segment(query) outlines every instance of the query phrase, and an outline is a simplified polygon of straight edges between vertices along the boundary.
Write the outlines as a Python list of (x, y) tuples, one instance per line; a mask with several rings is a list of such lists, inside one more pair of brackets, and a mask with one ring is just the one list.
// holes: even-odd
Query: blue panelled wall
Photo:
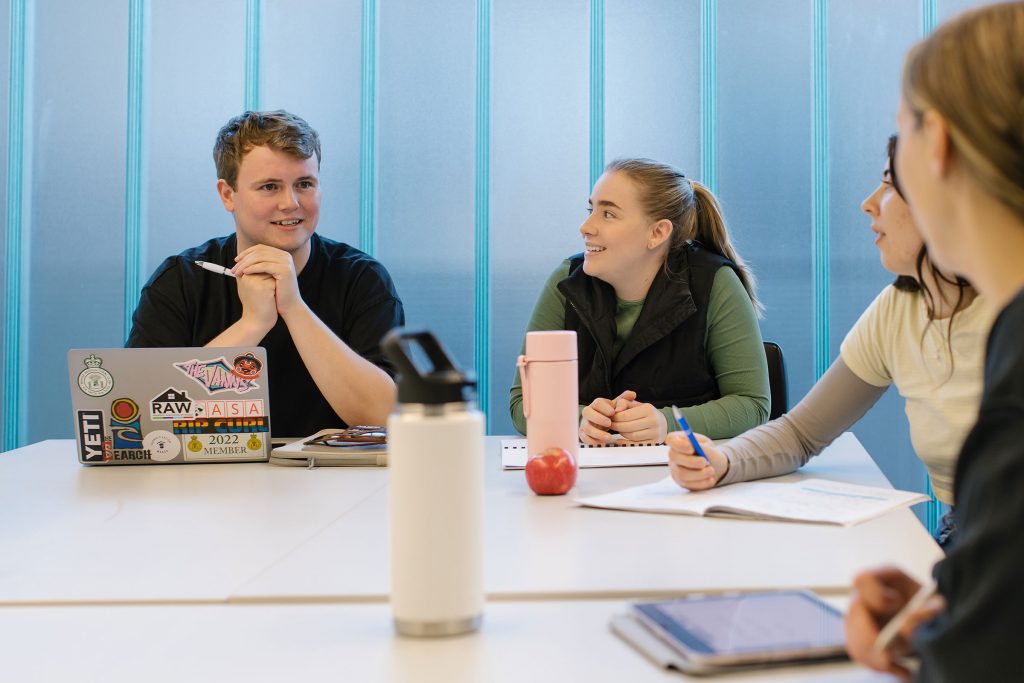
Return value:
[[(141, 284), (164, 257), (233, 228), (217, 199), (211, 149), (217, 127), (245, 108), (286, 108), (306, 117), (322, 136), (324, 204), (320, 232), (357, 245), (381, 259), (395, 277), (410, 323), (434, 328), (463, 365), (476, 369), (490, 433), (510, 433), (506, 396), (527, 320), (542, 282), (563, 257), (580, 250), (579, 226), (592, 182), (606, 161), (619, 156), (649, 156), (675, 164), (719, 193), (739, 251), (755, 266), (766, 310), (763, 335), (781, 344), (787, 356), (791, 396), (798, 399), (834, 358), (846, 330), (887, 281), (858, 204), (879, 179), (886, 135), (893, 129), (902, 56), (911, 43), (949, 15), (979, 3), (968, 0), (864, 0), (860, 2), (711, 0), (437, 0), (310, 0), (298, 3), (281, 0), (97, 0), (87, 3), (1, 0), (0, 70), (9, 76), (0, 96), (3, 218), (0, 311), (3, 329), (0, 444), (4, 450), (42, 439), (72, 436), (64, 353), (73, 346), (121, 346)], [(924, 489), (924, 472), (913, 456), (899, 398), (889, 394), (854, 430), (897, 486)]]

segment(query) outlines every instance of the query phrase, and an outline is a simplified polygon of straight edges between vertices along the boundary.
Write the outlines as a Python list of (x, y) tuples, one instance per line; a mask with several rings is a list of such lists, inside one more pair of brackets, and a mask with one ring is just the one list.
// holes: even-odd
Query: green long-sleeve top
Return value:
[[(715, 439), (730, 438), (765, 422), (769, 416), (770, 394), (765, 352), (755, 313), (743, 285), (732, 268), (722, 267), (716, 271), (708, 303), (705, 349), (718, 384), (720, 398), (698, 405), (680, 408), (693, 430)], [(566, 301), (556, 285), (569, 275), (570, 261), (565, 259), (547, 280), (535, 306), (527, 331), (564, 329)], [(629, 336), (642, 309), (644, 301), (626, 301), (619, 299), (616, 308), (616, 338), (613, 351), (616, 355)], [(510, 392), (510, 408), (513, 424), (521, 434), (527, 433), (523, 414), (521, 378), (516, 370)], [(669, 407), (662, 411), (671, 431), (676, 423)], [(644, 402), (644, 387), (631, 387), (637, 392), (639, 401)]]

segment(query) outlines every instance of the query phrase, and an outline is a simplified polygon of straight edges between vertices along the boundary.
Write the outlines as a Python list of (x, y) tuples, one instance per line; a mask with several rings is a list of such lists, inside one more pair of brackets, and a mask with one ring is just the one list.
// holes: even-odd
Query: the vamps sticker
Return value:
[(224, 357), (203, 361), (194, 359), (181, 363), (175, 363), (174, 366), (205, 389), (211, 395), (221, 392), (233, 391), (238, 394), (243, 394), (254, 389), (258, 389), (259, 385), (254, 380), (239, 376)]

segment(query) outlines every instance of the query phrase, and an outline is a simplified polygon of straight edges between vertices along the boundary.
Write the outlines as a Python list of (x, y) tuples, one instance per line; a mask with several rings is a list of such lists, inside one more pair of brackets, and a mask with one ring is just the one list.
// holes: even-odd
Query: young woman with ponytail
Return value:
[[(594, 187), (589, 203), (590, 215), (579, 228), (586, 250), (563, 261), (545, 283), (527, 330), (576, 330), (579, 356), (580, 440), (591, 445), (607, 443), (615, 433), (629, 441), (662, 441), (673, 422), (670, 406), (678, 405), (693, 428), (716, 438), (729, 438), (765, 421), (769, 413), (769, 389), (766, 360), (757, 320), (758, 304), (753, 274), (732, 247), (718, 202), (708, 189), (668, 166), (645, 159), (612, 161)], [(515, 427), (525, 434), (521, 386), (517, 375), (510, 391), (510, 408)]]

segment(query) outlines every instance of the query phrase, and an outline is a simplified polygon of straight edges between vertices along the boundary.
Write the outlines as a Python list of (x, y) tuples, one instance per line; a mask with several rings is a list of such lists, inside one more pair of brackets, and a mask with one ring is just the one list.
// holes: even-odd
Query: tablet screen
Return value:
[(688, 656), (723, 657), (730, 660), (773, 659), (784, 657), (817, 656), (842, 652), (844, 642), (842, 618), (839, 612), (810, 593), (798, 591), (781, 591), (735, 595), (701, 596), (665, 602), (634, 605), (637, 611), (649, 625), (656, 626), (669, 641)]

